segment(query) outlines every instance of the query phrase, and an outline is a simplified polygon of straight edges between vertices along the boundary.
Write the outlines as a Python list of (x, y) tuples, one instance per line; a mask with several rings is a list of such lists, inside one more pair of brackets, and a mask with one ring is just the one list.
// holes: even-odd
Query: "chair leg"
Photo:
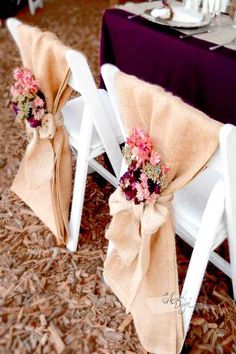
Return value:
[(183, 313), (184, 330), (185, 336), (186, 336), (197, 299), (204, 276), (207, 265), (211, 254), (218, 225), (219, 225), (224, 209), (224, 185), (223, 181), (219, 181), (214, 187), (209, 198), (205, 209), (195, 245), (193, 250), (184, 284), (181, 296), (182, 309)]
[(232, 279), (233, 295), (234, 300), (236, 300), (236, 241), (235, 232), (233, 233), (229, 232), (233, 230), (228, 230), (228, 240), (230, 256), (231, 274)]
[(87, 169), (86, 160), (82, 161), (79, 157), (76, 164), (76, 172), (74, 186), (72, 204), (70, 219), (69, 226), (69, 239), (67, 244), (67, 248), (72, 252), (76, 251), (79, 238), (79, 233), (81, 221), (83, 207), (85, 188), (86, 187)]
[(29, 8), (31, 15), (35, 15), (35, 11), (37, 7), (43, 8), (43, 0), (28, 0), (28, 1)]
[(35, 9), (34, 5), (33, 0), (28, 0), (29, 10), (30, 10), (30, 14), (33, 15), (35, 14)]
[(118, 178), (117, 178), (100, 164), (94, 159), (93, 159), (89, 161), (89, 166), (92, 170), (97, 172), (98, 173), (111, 184), (116, 188), (117, 188), (118, 184)]
[(79, 146), (76, 165), (76, 169), (74, 187), (72, 201), (72, 205), (69, 226), (69, 239), (67, 244), (67, 248), (74, 253), (76, 251), (79, 238), (79, 234), (82, 214), (87, 175), (88, 167), (88, 157), (90, 149), (91, 140), (92, 134), (92, 127), (93, 129), (92, 121), (86, 108), (86, 106), (83, 113), (79, 138)]

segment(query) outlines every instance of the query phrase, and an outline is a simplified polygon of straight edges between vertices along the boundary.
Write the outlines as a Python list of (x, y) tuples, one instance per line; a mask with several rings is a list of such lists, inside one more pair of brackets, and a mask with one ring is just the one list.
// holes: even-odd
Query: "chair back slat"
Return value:
[(111, 64), (106, 64), (101, 67), (101, 73), (106, 86), (107, 91), (108, 91), (111, 102), (118, 121), (124, 140), (125, 140), (126, 136), (126, 133), (124, 127), (119, 110), (119, 108), (116, 90), (114, 82), (115, 76), (118, 71), (119, 73), (119, 69), (115, 66)]
[(71, 70), (72, 78), (70, 82), (77, 91), (80, 92), (90, 112), (91, 118), (100, 138), (111, 163), (114, 171), (117, 177), (119, 176), (122, 159), (121, 151), (115, 134), (110, 123), (104, 106), (101, 100), (89, 67), (87, 61), (87, 60), (83, 54), (77, 51), (73, 50), (68, 50), (66, 57)]

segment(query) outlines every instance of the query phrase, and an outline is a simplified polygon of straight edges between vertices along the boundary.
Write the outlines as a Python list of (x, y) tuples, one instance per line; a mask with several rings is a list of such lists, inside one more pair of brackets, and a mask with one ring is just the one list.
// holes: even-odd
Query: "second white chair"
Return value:
[[(206, 169), (185, 187), (178, 191), (174, 196), (173, 208), (174, 210), (176, 233), (186, 242), (194, 248), (190, 261), (181, 296), (183, 304), (190, 301), (191, 306), (187, 306), (183, 314), (184, 328), (186, 336), (207, 265), (209, 260), (232, 279), (233, 291), (234, 297), (236, 300), (236, 216), (236, 172), (235, 161), (236, 139), (236, 127), (227, 123), (220, 129), (219, 140), (220, 141), (219, 148), (209, 162)], [(111, 64), (106, 64), (101, 67), (102, 76), (109, 94), (113, 106), (125, 140), (125, 133), (122, 122), (117, 101), (117, 95), (114, 78), (119, 69)], [(213, 250), (221, 244), (226, 238), (228, 239), (230, 254), (230, 263), (215, 252)], [(122, 174), (125, 170), (125, 164), (122, 168)], [(108, 251), (113, 247), (110, 243)]]

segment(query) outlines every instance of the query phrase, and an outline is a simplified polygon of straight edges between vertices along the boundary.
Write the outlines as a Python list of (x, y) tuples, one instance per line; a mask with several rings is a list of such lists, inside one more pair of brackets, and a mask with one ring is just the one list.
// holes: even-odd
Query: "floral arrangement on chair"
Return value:
[(161, 159), (160, 155), (155, 151), (150, 135), (141, 129), (133, 129), (127, 139), (125, 147), (123, 149), (123, 155), (128, 165), (128, 169), (119, 180), (119, 185), (125, 194), (126, 200), (134, 200), (134, 204), (140, 204), (141, 202), (154, 203), (160, 194), (166, 186), (166, 175), (170, 169)]
[(37, 81), (29, 68), (18, 68), (14, 70), (13, 75), (15, 82), (11, 87), (10, 91), (12, 96), (12, 103), (13, 111), (15, 112), (16, 118), (27, 121), (31, 128), (36, 128), (41, 125), (41, 118), (48, 112), (46, 112), (44, 95), (42, 93), (39, 89), (39, 85)]

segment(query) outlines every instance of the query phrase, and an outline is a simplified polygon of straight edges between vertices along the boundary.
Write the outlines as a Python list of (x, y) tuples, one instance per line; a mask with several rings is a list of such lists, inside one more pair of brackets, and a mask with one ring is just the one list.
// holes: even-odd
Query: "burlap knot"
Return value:
[[(29, 189), (34, 189), (39, 187), (46, 181), (51, 179), (53, 175), (54, 167), (54, 158), (57, 154), (57, 151), (54, 151), (53, 146), (51, 141), (54, 137), (56, 133), (57, 127), (62, 124), (62, 115), (60, 111), (54, 115), (50, 113), (48, 113), (43, 116), (41, 126), (35, 128), (31, 128), (27, 127), (27, 131), (31, 136), (31, 140), (27, 148), (25, 155), (25, 166), (24, 164), (25, 173)], [(43, 171), (43, 173), (39, 173), (39, 171)]]
[(41, 127), (38, 128), (38, 132), (41, 139), (51, 139), (54, 137), (58, 123), (60, 122), (61, 113), (59, 112), (54, 115), (50, 113), (45, 114), (43, 118), (42, 117), (42, 122)]
[[(137, 263), (131, 282), (132, 294), (129, 292), (129, 303), (126, 307), (126, 311), (129, 312), (143, 278), (148, 270), (150, 259), (151, 240), (152, 236), (167, 220), (169, 216), (169, 210), (173, 196), (171, 195), (159, 196), (155, 203), (151, 204), (142, 203), (135, 205), (133, 201), (127, 201), (120, 187), (109, 197), (110, 214), (114, 217), (115, 216), (107, 230), (105, 237), (112, 242), (122, 261), (127, 266), (131, 266), (137, 257)], [(126, 227), (123, 229), (123, 233), (116, 233), (112, 222), (118, 222), (118, 219), (127, 221)], [(129, 221), (126, 216), (128, 216)]]

